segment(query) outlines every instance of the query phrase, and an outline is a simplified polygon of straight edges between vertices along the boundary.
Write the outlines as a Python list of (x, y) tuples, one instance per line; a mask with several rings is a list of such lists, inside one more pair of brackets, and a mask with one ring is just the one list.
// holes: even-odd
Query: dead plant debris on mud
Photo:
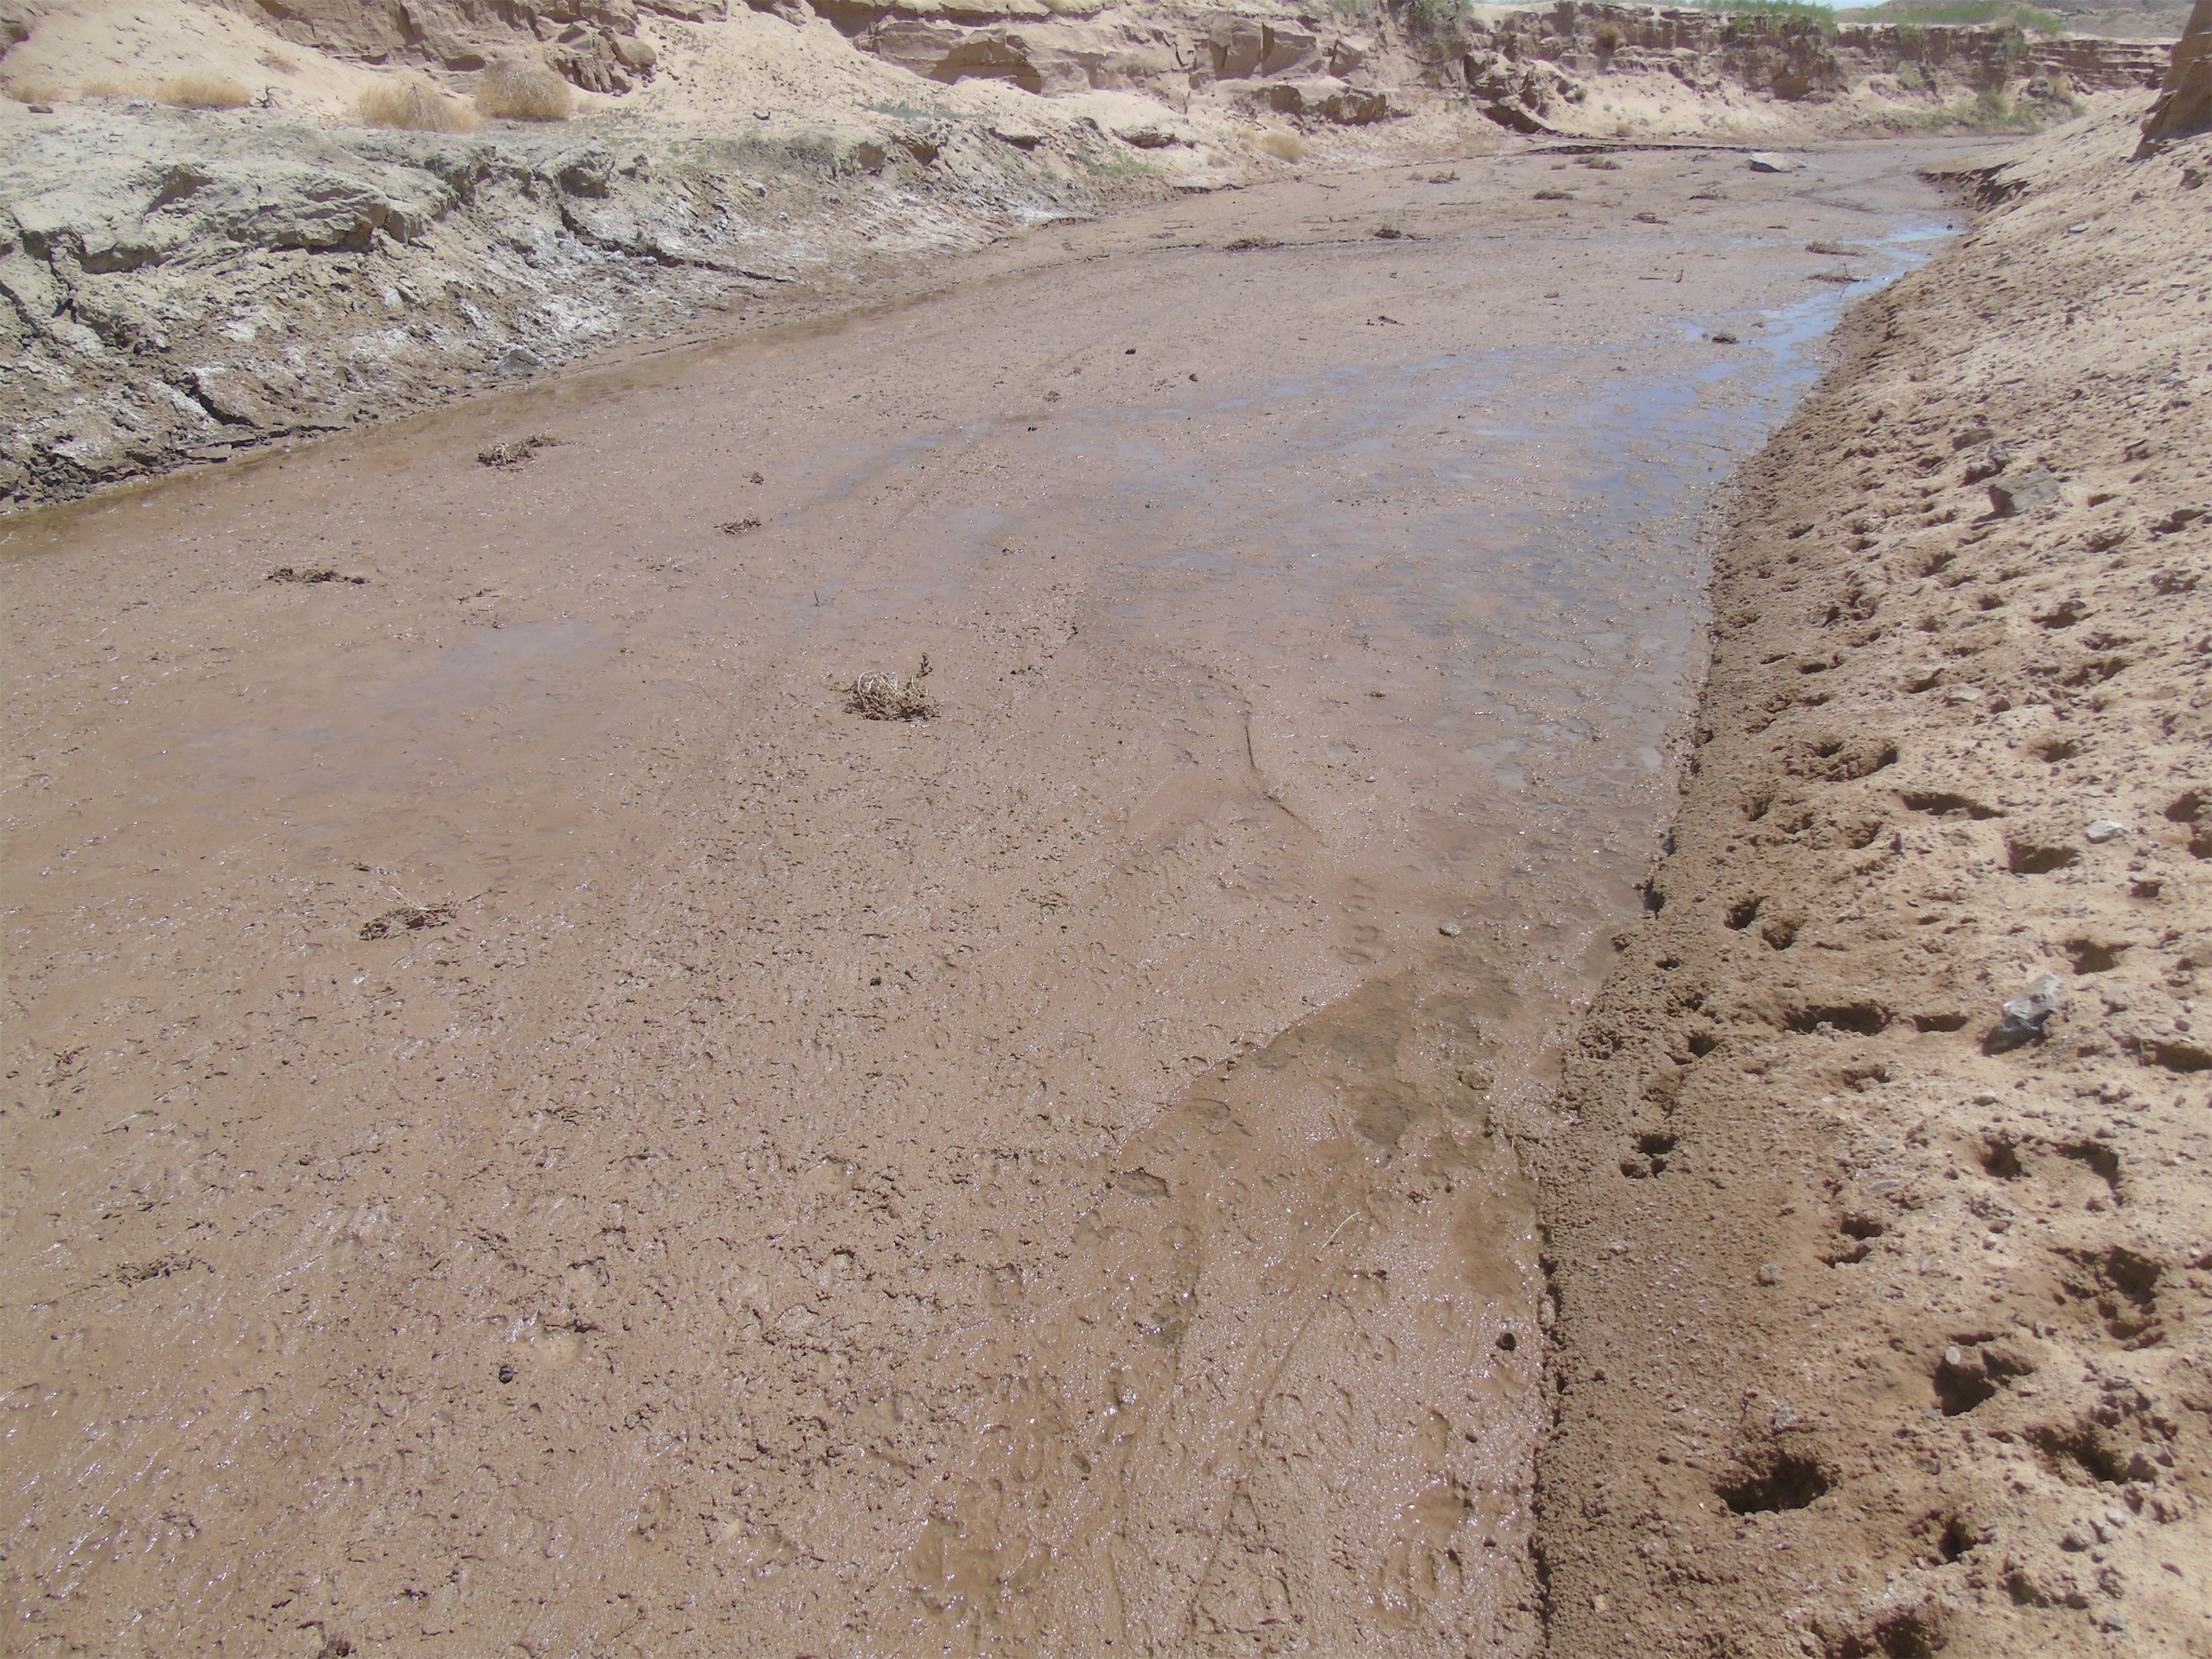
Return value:
[(439, 905), (427, 908), (401, 903), (362, 926), (358, 933), (361, 939), (371, 941), (389, 938), (404, 932), (417, 932), (444, 927), (455, 919), (452, 905)]
[(870, 720), (916, 721), (935, 719), (940, 711), (935, 701), (918, 684), (932, 672), (932, 664), (925, 653), (915, 674), (907, 679), (892, 673), (869, 672), (859, 675), (853, 683), (848, 703), (848, 710)]
[(1279, 248), (1285, 246), (1279, 240), (1259, 235), (1246, 235), (1238, 237), (1224, 245), (1224, 251), (1232, 252), (1260, 251)]
[(270, 582), (311, 585), (333, 582), (351, 585), (366, 585), (368, 579), (364, 575), (343, 574), (330, 568), (304, 568), (284, 565), (272, 569), (264, 579)]
[(720, 522), (716, 527), (722, 533), (733, 537), (744, 535), (761, 528), (763, 521), (757, 518), (747, 517)]
[(558, 440), (541, 433), (498, 443), (478, 452), (477, 461), (482, 465), (503, 468), (520, 465), (530, 459), (538, 450), (556, 446)]

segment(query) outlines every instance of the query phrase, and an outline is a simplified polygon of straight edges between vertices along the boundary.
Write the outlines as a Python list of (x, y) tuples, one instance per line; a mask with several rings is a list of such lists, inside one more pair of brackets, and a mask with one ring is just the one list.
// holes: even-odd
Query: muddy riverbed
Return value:
[[(1861, 283), (1900, 271), (1952, 222), (1913, 173), (1944, 144), (1838, 146), (1779, 176), (1725, 152), (1509, 153), (1194, 198), (1103, 225), (1051, 225), (974, 261), (941, 294), (767, 338), (626, 365), (9, 526), (7, 874), (10, 1613), (21, 1649), (343, 1653), (1528, 1652), (1538, 1639), (1528, 1514), (1546, 1310), (1522, 1146), (1547, 1127), (1556, 1060), (1660, 844), (1703, 647), (1701, 524), (1718, 485), (1813, 379), (1820, 337)], [(864, 672), (918, 685), (936, 719), (871, 721), (847, 706)]]

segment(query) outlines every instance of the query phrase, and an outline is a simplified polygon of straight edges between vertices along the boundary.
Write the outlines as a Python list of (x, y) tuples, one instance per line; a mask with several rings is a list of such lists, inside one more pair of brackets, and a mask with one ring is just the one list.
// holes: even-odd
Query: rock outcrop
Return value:
[(433, 64), (455, 70), (478, 70), (494, 58), (525, 46), (535, 49), (563, 76), (586, 91), (626, 92), (653, 71), (658, 53), (638, 33), (641, 13), (695, 21), (726, 17), (727, 0), (229, 0), (229, 3), (281, 38), (345, 59), (380, 64)]
[(2081, 39), (2031, 40), (2014, 28), (1965, 26), (1832, 25), (1801, 15), (1562, 2), (1548, 9), (1480, 7), (1437, 38), (1426, 76), (1436, 85), (1466, 88), (1500, 125), (1522, 131), (1545, 130), (1601, 82), (1669, 82), (1707, 99), (1743, 93), (1789, 104), (1829, 104), (1868, 89), (1903, 103), (1940, 106), (1960, 97), (2023, 98), (2048, 110), (2063, 110), (2076, 94), (2154, 85), (2165, 65), (2164, 50), (2149, 43)]
[(2172, 48), (2170, 67), (2162, 82), (2159, 98), (2143, 124), (2143, 139), (2146, 150), (2166, 141), (2212, 130), (2212, 0), (2197, 0), (2185, 34)]

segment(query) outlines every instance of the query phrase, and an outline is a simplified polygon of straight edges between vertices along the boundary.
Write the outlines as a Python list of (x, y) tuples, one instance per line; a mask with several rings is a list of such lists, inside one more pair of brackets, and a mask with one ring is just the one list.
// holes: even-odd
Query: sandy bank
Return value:
[(2212, 727), (2212, 138), (2178, 140), (2136, 161), (2133, 123), (2088, 121), (1960, 180), (1987, 209), (1957, 250), (1859, 308), (1844, 330), (1841, 365), (1743, 477), (1715, 576), (1715, 654), (1675, 839), (1569, 1066), (1565, 1100), (1577, 1124), (1545, 1151), (1558, 1430), (1544, 1456), (1541, 1540), (1553, 1653), (1899, 1655), (2208, 1651), (2212, 1389), (2207, 1290), (2211, 1265)]

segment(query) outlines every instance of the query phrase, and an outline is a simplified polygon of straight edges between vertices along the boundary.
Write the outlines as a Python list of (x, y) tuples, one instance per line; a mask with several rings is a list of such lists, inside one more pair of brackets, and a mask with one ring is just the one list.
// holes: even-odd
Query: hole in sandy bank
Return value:
[(1948, 1357), (1937, 1365), (1934, 1376), (1934, 1390), (1939, 1410), (1947, 1417), (1964, 1414), (1997, 1395), (1999, 1387), (1985, 1369), (1968, 1357), (1954, 1360)]
[(1807, 1507), (1830, 1491), (1831, 1479), (1826, 1470), (1813, 1457), (1792, 1452), (1775, 1451), (1741, 1465), (1716, 1486), (1715, 1490), (1731, 1510), (1739, 1515), (1799, 1510)]
[(2121, 1485), (2136, 1477), (2136, 1467), (2142, 1464), (2145, 1479), (2152, 1473), (2148, 1462), (2138, 1450), (2113, 1444), (2099, 1425), (2087, 1421), (2065, 1425), (2045, 1425), (2030, 1430), (2027, 1437), (2053, 1473), (2070, 1485), (2096, 1484)]
[[(2060, 1146), (2057, 1149), (2059, 1156), (2085, 1165), (2102, 1179), (2118, 1199), (2121, 1182), (2121, 1165), (2118, 1152), (2108, 1145), (2094, 1141), (2081, 1141)], [(2146, 1291), (2157, 1275), (2156, 1265), (2152, 1264), (2149, 1279), (2145, 1281)]]
[(2188, 847), (2192, 856), (2200, 859), (2212, 858), (2212, 797), (2202, 791), (2191, 790), (2179, 796), (2165, 809), (2164, 816), (2170, 821), (2191, 826), (2193, 832)]
[(1825, 1025), (1833, 1030), (1870, 1036), (1881, 1032), (1889, 1022), (1889, 1013), (1878, 1006), (1866, 1001), (1845, 1004), (1809, 1006), (1795, 1011), (1787, 1018), (1787, 1029), (1796, 1034), (1814, 1034)]
[(1937, 1610), (1929, 1606), (1905, 1609), (1881, 1616), (1864, 1628), (1850, 1631), (1823, 1644), (1823, 1659), (1930, 1659), (1948, 1645), (1948, 1635)]
[(1980, 1160), (1985, 1172), (1999, 1179), (2015, 1180), (2022, 1178), (2027, 1171), (2020, 1156), (2018, 1145), (2010, 1139), (2000, 1138), (1986, 1141)]
[(2071, 938), (2061, 947), (2075, 967), (2075, 973), (2110, 973), (2119, 965), (2119, 952), (2128, 950), (2128, 941), (2107, 942), (2089, 938)]
[(2074, 848), (2060, 843), (2028, 840), (2015, 840), (2008, 842), (2008, 870), (2014, 874), (2045, 874), (2069, 867), (2075, 862), (2079, 855)]
[(1948, 1564), (1955, 1561), (1984, 1541), (1980, 1531), (1961, 1517), (1954, 1516), (1947, 1519), (1936, 1540), (1936, 1551), (1942, 1560)]
[(1998, 810), (1957, 793), (1931, 792), (1906, 792), (1901, 799), (1910, 810), (1941, 817), (1960, 816), (1976, 820), (1986, 820), (2002, 816)]

